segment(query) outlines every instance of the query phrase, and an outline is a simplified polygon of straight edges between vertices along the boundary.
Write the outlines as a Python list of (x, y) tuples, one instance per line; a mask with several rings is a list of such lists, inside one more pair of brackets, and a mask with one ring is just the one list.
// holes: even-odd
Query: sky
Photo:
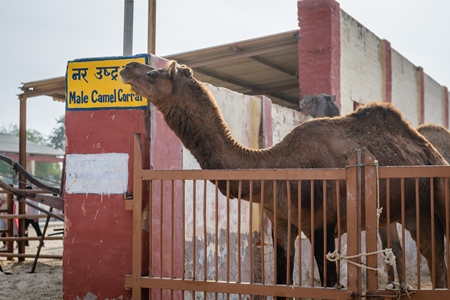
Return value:
[[(19, 124), (19, 101), (17, 96), (23, 83), (56, 77), (64, 76), (68, 61), (80, 58), (119, 56), (123, 54), (124, 0), (16, 0), (3, 3), (0, 13), (0, 65), (3, 71), (0, 82), (0, 96), (1, 110), (0, 128), (7, 128), (12, 124)], [(180, 53), (284, 32), (298, 29), (297, 10), (297, 0), (156, 0), (156, 54), (162, 56)], [(358, 0), (337, 0), (341, 8), (377, 36), (390, 42), (391, 47), (417, 66), (423, 67), (425, 72), (440, 84), (450, 87), (450, 1), (446, 0), (380, 0), (376, 1)], [(27, 129), (34, 129), (48, 137), (56, 126), (56, 119), (65, 114), (65, 105), (48, 97), (34, 97), (27, 100)], [(133, 54), (147, 53), (147, 10), (148, 0), (134, 0)]]

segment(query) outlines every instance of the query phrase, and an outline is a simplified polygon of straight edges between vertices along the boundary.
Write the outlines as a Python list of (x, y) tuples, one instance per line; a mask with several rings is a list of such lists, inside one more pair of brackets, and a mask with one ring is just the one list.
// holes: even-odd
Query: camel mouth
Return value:
[(122, 73), (123, 69), (120, 73), (120, 77), (123, 83), (128, 84), (132, 83), (131, 82), (131, 80), (132, 78), (123, 74)]

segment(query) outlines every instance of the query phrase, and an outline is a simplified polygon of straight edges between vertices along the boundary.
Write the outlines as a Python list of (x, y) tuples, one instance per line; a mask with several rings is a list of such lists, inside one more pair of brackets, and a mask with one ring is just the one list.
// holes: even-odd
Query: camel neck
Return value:
[(223, 119), (218, 107), (214, 99), (208, 90), (203, 86), (199, 85), (193, 87), (189, 90), (183, 89), (183, 93), (173, 93), (170, 98), (163, 102), (169, 104), (159, 108), (169, 126), (181, 140), (183, 144), (193, 155), (199, 163), (202, 169), (225, 169), (248, 168), (252, 167), (245, 155), (249, 152), (258, 150), (248, 149), (239, 144), (231, 135), (229, 128)]

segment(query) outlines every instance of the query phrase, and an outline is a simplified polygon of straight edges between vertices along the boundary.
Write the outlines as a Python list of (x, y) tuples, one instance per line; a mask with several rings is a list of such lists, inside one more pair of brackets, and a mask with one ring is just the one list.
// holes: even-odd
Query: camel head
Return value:
[(189, 80), (192, 75), (192, 70), (184, 66), (180, 66), (174, 61), (170, 61), (166, 67), (161, 69), (157, 69), (147, 65), (136, 62), (132, 62), (128, 64), (120, 71), (120, 75), (123, 82), (131, 85), (132, 88), (136, 93), (145, 97), (151, 102), (158, 107), (165, 98), (173, 93), (175, 81), (179, 82), (184, 79)]
[(339, 108), (335, 104), (336, 97), (334, 94), (333, 96), (325, 94), (320, 94), (318, 95), (306, 95), (303, 99), (299, 101), (299, 108), (304, 114), (308, 114), (315, 118), (318, 117), (332, 117), (340, 115)]

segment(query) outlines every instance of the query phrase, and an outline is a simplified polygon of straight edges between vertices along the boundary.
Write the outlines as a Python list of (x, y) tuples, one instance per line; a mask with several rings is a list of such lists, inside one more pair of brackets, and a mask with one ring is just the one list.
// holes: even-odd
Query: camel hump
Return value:
[(434, 124), (427, 123), (429, 124), (424, 124), (417, 127), (417, 131), (427, 139), (436, 149), (443, 156), (446, 161), (450, 163), (450, 131), (443, 126)]
[(410, 123), (404, 119), (400, 111), (393, 106), (393, 105), (389, 103), (372, 102), (368, 104), (360, 107), (355, 111), (349, 114), (348, 116), (364, 121), (371, 120), (369, 121), (396, 122), (392, 125), (396, 126), (401, 124), (399, 123), (405, 122), (408, 124)]

